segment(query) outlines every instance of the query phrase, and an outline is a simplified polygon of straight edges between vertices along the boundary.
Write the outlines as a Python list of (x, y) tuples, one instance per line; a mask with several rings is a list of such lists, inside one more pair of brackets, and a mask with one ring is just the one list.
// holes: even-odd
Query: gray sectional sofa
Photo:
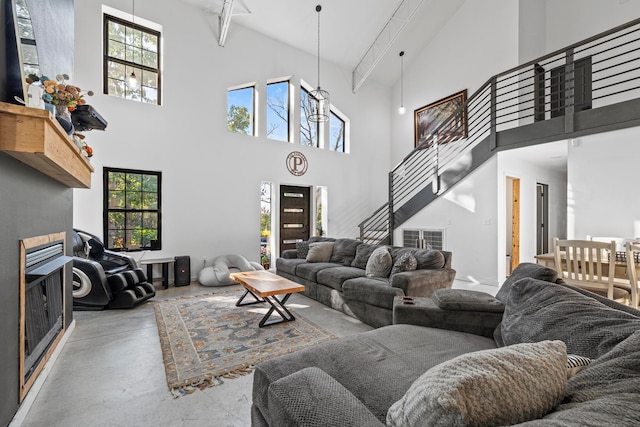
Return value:
[[(372, 254), (380, 245), (367, 244), (355, 239), (338, 239), (326, 237), (313, 237), (308, 241), (297, 244), (297, 249), (285, 250), (276, 261), (276, 274), (306, 286), (304, 295), (356, 318), (374, 327), (379, 327), (391, 324), (394, 296), (420, 296), (429, 297), (437, 289), (451, 287), (456, 273), (451, 267), (452, 253), (444, 251), (387, 246), (394, 269), (403, 255), (410, 253), (415, 257), (416, 263), (415, 270), (398, 272), (392, 269), (392, 274), (382, 277), (367, 277), (366, 268)], [(333, 242), (330, 257), (324, 262), (309, 262), (309, 246), (321, 242)]]
[(640, 426), (640, 312), (586, 291), (565, 285), (552, 269), (534, 264), (521, 264), (503, 285), (495, 298), (487, 294), (471, 293), (458, 300), (460, 290), (440, 289), (428, 305), (408, 304), (401, 298), (396, 300), (393, 325), (329, 342), (259, 364), (254, 373), (252, 426), (380, 426), (467, 425), (580, 426)]

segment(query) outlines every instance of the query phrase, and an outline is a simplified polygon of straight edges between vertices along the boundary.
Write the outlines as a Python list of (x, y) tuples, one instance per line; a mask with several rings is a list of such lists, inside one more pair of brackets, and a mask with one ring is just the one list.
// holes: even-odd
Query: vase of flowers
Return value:
[(45, 102), (53, 105), (55, 109), (55, 113), (56, 117), (61, 117), (71, 122), (71, 113), (77, 106), (86, 104), (85, 95), (92, 96), (92, 91), (83, 92), (79, 87), (67, 83), (69, 77), (66, 73), (57, 75), (55, 81), (44, 75), (40, 76), (33, 74), (29, 74), (26, 80), (28, 84), (42, 84), (44, 91), (42, 98)]

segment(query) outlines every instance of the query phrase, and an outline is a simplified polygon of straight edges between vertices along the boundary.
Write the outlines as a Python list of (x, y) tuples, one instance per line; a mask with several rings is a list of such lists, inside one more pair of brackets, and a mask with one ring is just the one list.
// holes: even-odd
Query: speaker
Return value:
[(176, 287), (185, 286), (189, 285), (191, 280), (190, 277), (190, 256), (176, 256), (174, 264), (174, 278)]

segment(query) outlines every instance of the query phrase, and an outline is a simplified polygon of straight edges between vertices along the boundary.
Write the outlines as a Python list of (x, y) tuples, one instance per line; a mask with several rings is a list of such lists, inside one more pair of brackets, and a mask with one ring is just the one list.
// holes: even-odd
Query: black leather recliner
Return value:
[(155, 296), (155, 287), (149, 283), (143, 270), (137, 266), (136, 262), (131, 256), (111, 251), (105, 249), (103, 243), (94, 235), (78, 230), (74, 230), (73, 241), (73, 302), (74, 310), (94, 310), (131, 308)]

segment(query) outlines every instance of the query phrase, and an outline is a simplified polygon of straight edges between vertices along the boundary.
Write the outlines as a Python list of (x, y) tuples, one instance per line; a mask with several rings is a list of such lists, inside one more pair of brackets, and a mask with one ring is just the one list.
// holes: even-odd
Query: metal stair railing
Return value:
[[(426, 140), (409, 153), (389, 174), (389, 202), (378, 208), (374, 214), (359, 224), (361, 239), (393, 242), (393, 230), (400, 224), (395, 224), (395, 214), (410, 202), (415, 206), (420, 206), (419, 200), (429, 191), (437, 197), (449, 188), (442, 178), (448, 171), (459, 178), (470, 171), (471, 151), (481, 143), (488, 143), (489, 150), (494, 153), (501, 149), (514, 148), (526, 144), (545, 142), (570, 134), (576, 129), (576, 113), (640, 99), (640, 18), (632, 21), (494, 76), (485, 83), (433, 131)], [(561, 134), (543, 138), (536, 134), (536, 123), (552, 123), (561, 127)], [(511, 132), (511, 146), (499, 146), (499, 139)], [(429, 202), (433, 198), (425, 198)], [(640, 120), (640, 110), (637, 115)]]

